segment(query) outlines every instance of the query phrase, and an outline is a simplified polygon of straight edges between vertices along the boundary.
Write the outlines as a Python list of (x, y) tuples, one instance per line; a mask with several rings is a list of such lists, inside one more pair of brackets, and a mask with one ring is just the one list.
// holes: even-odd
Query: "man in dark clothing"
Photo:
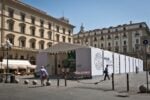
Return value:
[(108, 66), (107, 64), (104, 71), (105, 77), (104, 75), (104, 80), (106, 80), (106, 76), (110, 81), (110, 78), (108, 72)]

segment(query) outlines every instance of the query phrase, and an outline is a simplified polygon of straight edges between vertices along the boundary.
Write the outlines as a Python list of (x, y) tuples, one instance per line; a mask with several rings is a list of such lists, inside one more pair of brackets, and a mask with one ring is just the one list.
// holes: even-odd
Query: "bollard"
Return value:
[(129, 74), (127, 72), (127, 93), (129, 90)]
[(67, 74), (65, 74), (65, 88), (67, 85), (67, 80), (66, 77), (67, 79)]
[(114, 73), (112, 73), (112, 90), (114, 90)]
[(51, 85), (51, 81), (47, 81), (46, 84), (46, 86), (50, 86)]
[(25, 85), (29, 84), (29, 80), (25, 80), (24, 83)]
[(59, 88), (59, 77), (57, 77), (57, 85)]

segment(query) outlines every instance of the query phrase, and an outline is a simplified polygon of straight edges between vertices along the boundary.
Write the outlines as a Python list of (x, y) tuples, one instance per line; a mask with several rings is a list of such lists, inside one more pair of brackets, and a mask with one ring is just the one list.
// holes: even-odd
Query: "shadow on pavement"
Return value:
[(36, 88), (45, 87), (43, 86), (31, 86), (29, 87), (27, 88)]
[(111, 89), (105, 89), (107, 88), (103, 89), (105, 88), (100, 88), (88, 87), (76, 87), (74, 88), (86, 89), (98, 90), (106, 92), (109, 91), (114, 91)]

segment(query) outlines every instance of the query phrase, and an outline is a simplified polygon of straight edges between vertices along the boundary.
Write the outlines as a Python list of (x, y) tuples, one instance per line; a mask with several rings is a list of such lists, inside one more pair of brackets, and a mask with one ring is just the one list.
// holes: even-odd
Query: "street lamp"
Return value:
[(9, 40), (6, 40), (6, 43), (2, 43), (2, 47), (5, 48), (6, 48), (7, 53), (6, 57), (7, 55), (7, 63), (6, 72), (6, 76), (5, 83), (8, 83), (8, 72), (9, 74), (8, 65), (8, 54), (9, 48), (10, 50), (12, 46), (12, 42), (11, 44)]
[(2, 68), (3, 70), (2, 66), (3, 64), (2, 63), (4, 56), (4, 43), (1, 44), (2, 55), (1, 68), (1, 73), (3, 73)]
[(144, 41), (143, 39), (143, 43), (145, 47), (145, 63), (146, 71), (146, 75), (147, 87), (147, 94), (149, 89), (148, 82), (148, 72), (147, 59), (147, 46), (149, 43), (149, 41), (145, 39)]

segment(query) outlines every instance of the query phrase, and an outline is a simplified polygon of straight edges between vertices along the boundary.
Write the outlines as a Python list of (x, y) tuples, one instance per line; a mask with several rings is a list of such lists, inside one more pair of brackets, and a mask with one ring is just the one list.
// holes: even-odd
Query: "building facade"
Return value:
[[(88, 31), (84, 31), (84, 27), (82, 26), (81, 25), (80, 32), (74, 35), (74, 42), (75, 44), (79, 44), (84, 45), (91, 46), (107, 50), (117, 52), (123, 54), (132, 56), (140, 58), (143, 58), (144, 49), (142, 41), (143, 41), (143, 37), (147, 37), (150, 36), (149, 28), (145, 22), (135, 23), (130, 22), (129, 24), (119, 25), (115, 27), (104, 28), (100, 29), (96, 29)], [(150, 47), (147, 47), (147, 52), (149, 52), (150, 51)]]
[(7, 57), (6, 53), (6, 49), (3, 45), (8, 39), (13, 45), (10, 51), (10, 49), (9, 48), (8, 58), (10, 59), (29, 59), (32, 64), (36, 64), (35, 60), (36, 58), (36, 54), (37, 54), (39, 50), (48, 48), (55, 44), (59, 42), (73, 43), (73, 37), (72, 37), (74, 26), (69, 23), (69, 20), (63, 17), (61, 18), (55, 18), (49, 15), (45, 12), (33, 7), (18, 0), (0, 0), (0, 24), (1, 22), (0, 29), (0, 42), (1, 46), (0, 51), (0, 58), (1, 60)]

